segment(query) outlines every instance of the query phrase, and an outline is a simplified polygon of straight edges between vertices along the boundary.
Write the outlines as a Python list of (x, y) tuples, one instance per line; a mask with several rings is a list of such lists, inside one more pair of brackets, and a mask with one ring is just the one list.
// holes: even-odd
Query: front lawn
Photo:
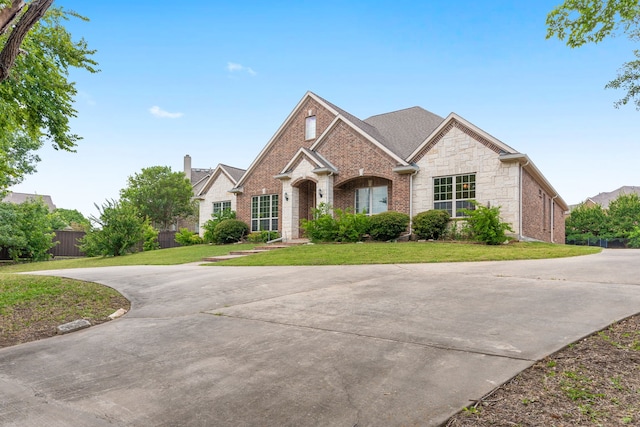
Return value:
[(213, 264), (223, 266), (268, 266), (291, 265), (346, 265), (369, 264), (421, 263), (452, 262), (490, 261), (555, 258), (593, 254), (601, 251), (600, 247), (593, 247), (521, 242), (494, 246), (466, 243), (418, 242), (407, 242), (403, 243), (359, 243), (337, 244), (310, 244), (286, 248), (220, 262)]
[(56, 277), (4, 274), (0, 274), (0, 348), (56, 335), (56, 326), (79, 319), (86, 319), (93, 325), (109, 320), (108, 316), (120, 308), (129, 310), (130, 302), (112, 288), (93, 283)]
[(196, 245), (142, 252), (116, 257), (93, 257), (57, 260), (9, 265), (0, 267), (0, 273), (6, 273), (25, 272), (45, 270), (115, 266), (134, 265), (173, 265), (201, 261), (203, 257), (226, 255), (231, 251), (252, 249), (256, 244), (248, 244), (214, 245)]

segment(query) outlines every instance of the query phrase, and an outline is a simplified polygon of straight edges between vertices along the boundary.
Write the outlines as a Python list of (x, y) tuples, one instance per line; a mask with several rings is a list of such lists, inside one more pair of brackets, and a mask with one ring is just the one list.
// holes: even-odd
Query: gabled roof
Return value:
[(465, 130), (475, 135), (479, 141), (496, 152), (510, 154), (518, 153), (516, 150), (486, 132), (455, 113), (450, 113), (425, 139), (422, 143), (418, 145), (412, 153), (408, 156), (407, 161), (412, 162), (420, 155), (423, 150), (438, 141), (449, 126), (459, 125)]
[[(371, 142), (396, 159), (401, 165), (406, 165), (404, 152), (409, 151), (406, 147), (412, 144), (405, 139), (419, 140), (415, 135), (416, 129), (408, 130), (402, 135), (389, 139), (382, 132), (390, 134), (395, 129), (401, 127), (403, 122), (409, 120), (409, 115), (419, 115), (424, 116), (429, 115), (429, 123), (434, 120), (433, 115), (425, 110), (417, 111), (413, 109), (402, 110), (403, 112), (388, 113), (380, 116), (388, 116), (372, 120), (381, 125), (383, 132), (372, 124), (360, 119), (310, 91), (308, 91), (302, 98), (249, 167), (237, 183), (237, 188), (241, 187), (243, 183), (277, 139), (286, 126), (307, 99), (311, 98), (337, 116), (330, 125), (311, 147), (311, 151), (322, 142), (325, 136), (339, 121), (343, 121), (364, 136)], [(416, 125), (417, 128), (422, 128), (422, 125)], [(429, 133), (423, 130), (425, 136)]]
[(281, 171), (281, 175), (289, 173), (299, 159), (306, 157), (314, 165), (316, 169), (326, 169), (337, 173), (337, 169), (326, 159), (318, 153), (312, 151), (305, 148), (300, 148), (297, 153), (293, 156), (291, 160)]
[(21, 204), (28, 201), (36, 200), (41, 198), (44, 203), (48, 207), (51, 212), (56, 209), (56, 207), (52, 200), (51, 196), (47, 195), (43, 195), (23, 193), (9, 192), (2, 200), (3, 202), (17, 204)]
[(616, 199), (623, 194), (638, 194), (640, 197), (640, 186), (623, 186), (619, 188), (610, 192), (602, 192), (595, 196), (587, 198), (587, 201), (591, 201), (592, 203), (601, 205), (606, 210), (609, 206), (610, 202)]
[(199, 188), (196, 192), (194, 186), (194, 193), (196, 196), (200, 196), (206, 193), (210, 188), (217, 178), (221, 173), (225, 175), (232, 183), (235, 186), (240, 178), (244, 175), (245, 171), (246, 170), (222, 164), (218, 164), (218, 166), (213, 170), (208, 178)]
[(198, 194), (199, 192), (210, 177), (213, 170), (211, 169), (191, 169), (191, 175), (190, 179), (193, 191), (193, 194)]

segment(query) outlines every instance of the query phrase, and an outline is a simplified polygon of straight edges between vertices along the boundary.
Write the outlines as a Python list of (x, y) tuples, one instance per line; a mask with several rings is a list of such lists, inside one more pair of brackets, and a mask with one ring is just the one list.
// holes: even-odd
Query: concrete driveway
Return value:
[(311, 267), (257, 267), (253, 268), (182, 266), (121, 267), (41, 272), (101, 283), (116, 288), (133, 302), (131, 311), (123, 318), (78, 332), (0, 350), (0, 426), (434, 426), (543, 357), (584, 336), (640, 311), (640, 250), (606, 250), (599, 255), (553, 260), (469, 263)]

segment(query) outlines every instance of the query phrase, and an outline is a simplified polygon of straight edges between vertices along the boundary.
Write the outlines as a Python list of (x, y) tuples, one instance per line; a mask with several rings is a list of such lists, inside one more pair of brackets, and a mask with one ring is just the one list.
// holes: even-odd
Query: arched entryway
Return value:
[[(299, 221), (298, 228), (300, 224), (301, 219), (313, 220), (313, 210), (316, 206), (316, 182), (309, 180), (302, 180), (293, 186), (298, 189), (298, 217)], [(304, 232), (300, 227), (298, 236), (300, 237), (304, 236)]]

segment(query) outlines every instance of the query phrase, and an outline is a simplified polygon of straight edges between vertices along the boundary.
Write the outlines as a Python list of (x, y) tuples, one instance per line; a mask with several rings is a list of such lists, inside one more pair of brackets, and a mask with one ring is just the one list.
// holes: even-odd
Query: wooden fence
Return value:
[(48, 251), (54, 257), (82, 257), (86, 255), (78, 249), (79, 240), (83, 238), (86, 233), (82, 231), (77, 231), (57, 230), (53, 242), (59, 242)]
[[(54, 257), (82, 257), (86, 255), (78, 249), (79, 241), (87, 233), (80, 231), (57, 230), (53, 242), (59, 242), (48, 252)], [(175, 240), (176, 231), (160, 231), (158, 237), (158, 241), (161, 249), (176, 247), (180, 246)], [(10, 259), (8, 252), (6, 248), (0, 248), (0, 260), (6, 260)], [(137, 246), (137, 250), (142, 250), (142, 242)]]

